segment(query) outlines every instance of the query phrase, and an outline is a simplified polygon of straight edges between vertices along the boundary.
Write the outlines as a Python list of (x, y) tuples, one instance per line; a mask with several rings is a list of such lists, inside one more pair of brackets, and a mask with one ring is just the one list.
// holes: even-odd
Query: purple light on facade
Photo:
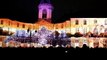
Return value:
[[(38, 9), (39, 12), (37, 13), (39, 14), (38, 17), (40, 19), (44, 19), (51, 20), (53, 7), (50, 3), (40, 3), (38, 7), (39, 11)], [(45, 16), (46, 14), (45, 18), (43, 17), (45, 13)]]

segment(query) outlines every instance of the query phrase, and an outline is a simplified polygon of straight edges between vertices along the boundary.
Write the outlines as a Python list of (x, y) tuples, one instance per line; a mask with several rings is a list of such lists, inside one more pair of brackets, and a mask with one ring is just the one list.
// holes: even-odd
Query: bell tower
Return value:
[(53, 7), (50, 2), (50, 0), (41, 0), (39, 5), (38, 8), (38, 19), (41, 20), (43, 19), (49, 22), (51, 22), (52, 14)]

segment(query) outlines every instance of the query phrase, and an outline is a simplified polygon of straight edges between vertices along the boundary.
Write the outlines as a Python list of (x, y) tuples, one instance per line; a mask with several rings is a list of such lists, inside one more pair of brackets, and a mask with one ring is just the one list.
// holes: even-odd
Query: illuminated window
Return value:
[(97, 22), (97, 20), (94, 20), (95, 25)]
[(105, 28), (105, 32), (107, 32), (107, 28)]
[(75, 24), (78, 25), (79, 23), (79, 21), (77, 19)]
[(3, 20), (1, 20), (1, 24), (3, 24)]
[(23, 28), (25, 28), (25, 25), (23, 23)]
[(105, 25), (107, 25), (107, 20), (105, 20)]
[(94, 28), (94, 33), (98, 34), (98, 28)]
[(86, 34), (87, 32), (87, 28), (84, 28), (83, 30), (84, 32), (82, 33)]
[(79, 32), (79, 28), (76, 28), (76, 32)]
[(87, 21), (85, 19), (84, 21), (84, 25), (87, 25)]

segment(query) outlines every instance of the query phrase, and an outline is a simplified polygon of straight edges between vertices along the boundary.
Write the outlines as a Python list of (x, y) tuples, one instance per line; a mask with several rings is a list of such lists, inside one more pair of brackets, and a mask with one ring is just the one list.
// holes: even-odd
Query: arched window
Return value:
[(17, 23), (17, 27), (19, 27), (19, 23)]
[(79, 23), (79, 21), (77, 19), (75, 24), (78, 25)]
[(76, 28), (76, 32), (79, 32), (79, 28)]
[(94, 20), (95, 25), (97, 22), (97, 20)]
[(25, 28), (25, 24), (23, 24), (23, 28)]
[(45, 8), (43, 11), (42, 19), (43, 17), (43, 19), (47, 18), (47, 12)]
[(87, 21), (85, 19), (84, 21), (84, 25), (87, 25)]
[(105, 28), (105, 32), (107, 32), (107, 28)]
[(88, 33), (87, 32), (87, 28), (84, 28), (83, 31), (84, 34)]
[(98, 28), (95, 27), (93, 32), (97, 34), (98, 34)]
[(107, 25), (107, 18), (105, 21), (105, 25)]

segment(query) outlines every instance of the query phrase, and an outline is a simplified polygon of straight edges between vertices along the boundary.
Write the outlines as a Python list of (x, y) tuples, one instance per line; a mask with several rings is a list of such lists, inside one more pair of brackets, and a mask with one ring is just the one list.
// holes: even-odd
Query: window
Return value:
[(105, 25), (107, 25), (107, 18), (105, 21)]
[(25, 25), (23, 23), (23, 28), (25, 28)]
[(46, 14), (43, 14), (43, 19), (47, 18), (46, 17)]
[(0, 35), (2, 35), (3, 29), (4, 28), (0, 27)]
[(94, 20), (95, 25), (97, 22), (97, 20)]
[(79, 23), (79, 21), (77, 19), (75, 24), (78, 25)]
[(47, 16), (47, 12), (44, 8), (42, 17), (44, 20)]
[(56, 25), (56, 29), (58, 29), (58, 25)]
[(76, 32), (79, 32), (79, 28), (76, 28)]
[(105, 32), (107, 32), (107, 28), (105, 28)]
[(10, 27), (10, 20), (8, 24)]
[(55, 28), (58, 29), (58, 27)]
[(63, 28), (63, 24), (62, 23), (61, 28)]
[(87, 28), (84, 28), (83, 30), (84, 32), (82, 33), (86, 34), (87, 32)]
[(95, 27), (94, 29), (94, 33), (98, 34), (98, 28)]
[(33, 26), (33, 29), (35, 29), (35, 26)]
[(87, 21), (85, 19), (84, 21), (84, 25), (87, 25)]
[(19, 23), (17, 23), (17, 27), (19, 27)]
[(1, 20), (1, 24), (3, 24), (3, 20)]

